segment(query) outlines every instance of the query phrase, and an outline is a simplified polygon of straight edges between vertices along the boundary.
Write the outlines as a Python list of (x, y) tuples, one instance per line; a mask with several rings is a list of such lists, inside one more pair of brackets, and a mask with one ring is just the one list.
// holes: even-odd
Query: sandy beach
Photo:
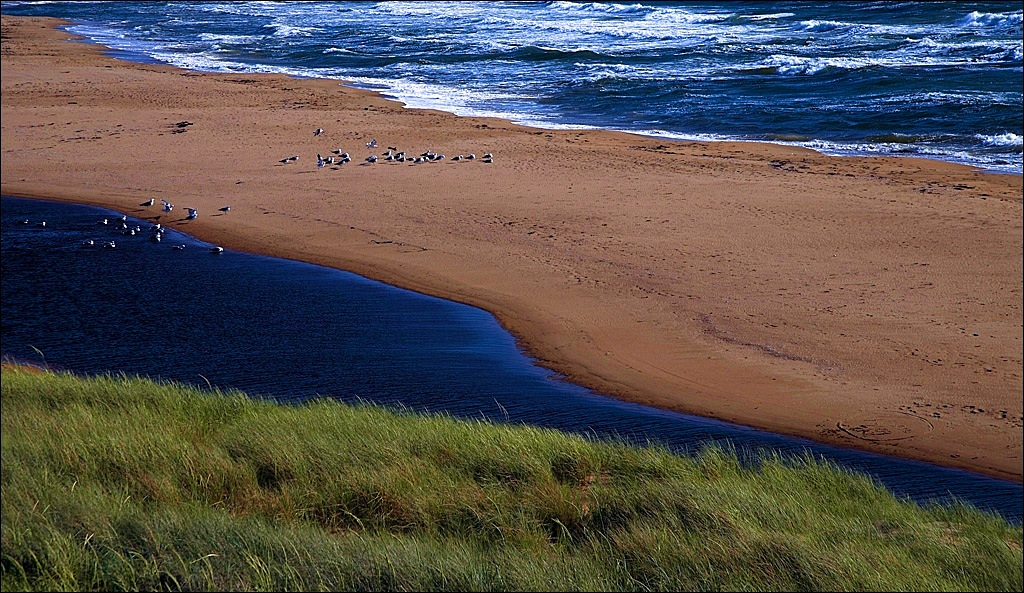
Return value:
[[(1020, 482), (1022, 478), (1022, 178), (923, 159), (833, 157), (798, 148), (770, 144), (681, 142), (608, 131), (535, 129), (496, 119), (459, 117), (438, 111), (405, 109), (402, 104), (328, 80), (295, 79), (279, 75), (206, 74), (116, 60), (56, 29), (61, 20), (2, 16), (2, 194), (98, 205), (167, 225), (228, 248), (326, 265), (488, 310), (542, 363), (580, 384), (613, 397), (849, 447), (962, 468)], [(390, 146), (414, 156), (433, 149), (447, 159), (430, 163), (364, 162), (372, 138), (381, 157)], [(317, 167), (316, 155), (331, 156), (334, 149), (351, 153), (352, 163)], [(161, 212), (161, 199), (176, 204), (172, 213)], [(196, 220), (185, 220), (187, 206), (199, 210)]]

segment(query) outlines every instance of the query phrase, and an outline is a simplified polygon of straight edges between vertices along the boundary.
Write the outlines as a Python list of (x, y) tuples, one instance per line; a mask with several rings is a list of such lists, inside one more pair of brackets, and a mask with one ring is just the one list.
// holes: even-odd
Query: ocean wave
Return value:
[(244, 44), (253, 43), (258, 41), (262, 38), (260, 36), (244, 35), (216, 34), (206, 33), (202, 33), (197, 36), (198, 40), (211, 42), (217, 44), (221, 43)]
[(765, 61), (752, 66), (746, 65), (734, 69), (738, 71), (746, 71), (760, 74), (771, 73), (786, 75), (812, 76), (828, 70), (852, 70), (867, 67), (876, 64), (869, 60), (845, 57), (823, 58), (810, 58), (801, 56), (785, 55), (772, 55)]
[(608, 58), (609, 56), (594, 49), (581, 48), (575, 49), (564, 49), (553, 47), (530, 45), (513, 48), (509, 51), (504, 53), (503, 57), (517, 60), (530, 61), (537, 61), (558, 60), (567, 58), (578, 59), (599, 59)]
[(1022, 19), (1024, 19), (1024, 12), (1002, 13), (985, 13), (974, 11), (957, 21), (957, 25), (967, 27), (986, 27), (1003, 30), (1001, 29), (1021, 31), (1022, 27)]
[(997, 39), (962, 41), (945, 41), (927, 37), (919, 39), (907, 39), (905, 51), (916, 54), (934, 56), (959, 56), (974, 63), (1009, 63), (1020, 62), (1022, 47), (1019, 40)]
[(789, 12), (785, 12), (781, 13), (764, 14), (744, 15), (737, 15), (738, 19), (758, 21), (777, 20), (796, 16), (795, 13)]
[(1022, 147), (1024, 139), (1022, 136), (1011, 132), (1001, 133), (1003, 134), (991, 135), (977, 134), (973, 136), (987, 146), (997, 146)]
[(808, 142), (778, 142), (782, 144), (790, 144), (812, 149), (827, 155), (840, 156), (908, 156), (932, 159), (963, 164), (1001, 173), (1021, 174), (1024, 169), (1019, 156), (1014, 158), (1003, 154), (980, 154), (968, 151), (956, 146), (933, 146), (918, 144), (909, 144), (897, 142), (886, 143), (842, 142), (816, 139)]
[(378, 90), (391, 96), (403, 103), (408, 108), (441, 110), (465, 116), (496, 117), (511, 119), (522, 115), (514, 110), (497, 108), (498, 105), (518, 102), (531, 98), (518, 92), (502, 92), (492, 87), (485, 89), (456, 88), (451, 86), (420, 82), (404, 78), (399, 79), (361, 76), (352, 76), (344, 78), (355, 86)]
[(264, 25), (263, 27), (273, 29), (273, 35), (277, 37), (292, 37), (296, 36), (305, 37), (309, 37), (316, 33), (322, 33), (323, 29), (319, 27), (307, 26), (296, 26), (278, 22), (275, 22)]
[(850, 28), (852, 24), (835, 21), (827, 21), (809, 20), (800, 22), (800, 30), (810, 32), (827, 32), (834, 31), (838, 29)]
[(657, 8), (640, 4), (621, 4), (592, 2), (586, 3), (557, 1), (550, 4), (550, 8), (567, 12), (574, 14), (585, 13), (592, 13), (600, 15), (643, 15), (651, 13)]

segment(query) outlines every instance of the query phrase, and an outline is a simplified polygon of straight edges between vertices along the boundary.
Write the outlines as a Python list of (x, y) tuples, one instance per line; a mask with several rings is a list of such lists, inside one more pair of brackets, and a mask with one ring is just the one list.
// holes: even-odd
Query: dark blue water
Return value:
[(150, 222), (128, 217), (127, 226), (143, 230), (132, 237), (119, 227), (120, 214), (94, 207), (2, 197), (0, 268), (2, 304), (0, 353), (3, 357), (83, 374), (121, 372), (201, 386), (242, 389), (254, 395), (292, 404), (323, 396), (346, 401), (368, 401), (420, 411), (543, 426), (599, 437), (622, 437), (637, 443), (658, 442), (684, 454), (712, 444), (738, 448), (743, 455), (762, 449), (795, 454), (807, 452), (872, 476), (897, 494), (921, 502), (963, 500), (1019, 523), (1022, 519), (1022, 485), (928, 464), (846, 450), (721, 422), (636, 405), (604, 397), (564, 381), (522, 354), (509, 334), (486, 311), (385, 285), (350, 273), (304, 263), (228, 251), (214, 254), (209, 245), (173, 229), (159, 242), (151, 241)]
[(1022, 10), (1019, 2), (889, 2), (700, 1), (623, 3), (601, 2), (2, 2), (4, 14), (54, 16), (75, 22), (68, 30), (114, 49), (119, 57), (141, 61), (157, 61), (200, 71), (285, 73), (297, 76), (341, 79), (386, 93), (414, 108), (435, 108), (463, 115), (495, 116), (540, 127), (597, 127), (678, 139), (771, 141), (801, 145), (832, 154), (882, 154), (920, 156), (970, 164), (999, 172), (1022, 173), (1022, 101)]

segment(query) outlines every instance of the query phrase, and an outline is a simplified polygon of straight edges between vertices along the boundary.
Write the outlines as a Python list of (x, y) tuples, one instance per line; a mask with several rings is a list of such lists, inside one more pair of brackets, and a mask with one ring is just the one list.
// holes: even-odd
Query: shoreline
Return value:
[[(59, 20), (4, 16), (3, 21), (3, 194), (93, 204), (154, 221), (161, 212), (136, 206), (150, 197), (200, 209), (200, 219), (161, 219), (205, 241), (248, 252), (321, 264), (490, 311), (532, 358), (576, 383), (607, 396), (847, 447), (937, 463), (1021, 482), (1021, 178), (939, 161), (906, 157), (837, 157), (791, 146), (745, 142), (684, 142), (602, 130), (555, 130), (416, 109), (334, 80), (289, 78), (283, 75), (203, 73), (115, 60), (94, 43), (70, 44)], [(365, 164), (363, 146), (371, 137), (402, 150), (495, 153), (494, 163)], [(352, 164), (316, 169), (314, 156), (340, 147), (354, 154)], [(208, 216), (229, 202), (233, 209), (227, 216)], [(278, 160), (293, 153), (301, 160), (284, 166)]]

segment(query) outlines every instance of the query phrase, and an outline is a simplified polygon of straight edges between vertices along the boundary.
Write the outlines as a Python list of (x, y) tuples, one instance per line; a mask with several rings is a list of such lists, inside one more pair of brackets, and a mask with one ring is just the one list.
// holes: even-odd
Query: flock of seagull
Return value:
[[(416, 156), (408, 156), (405, 150), (399, 151), (397, 147), (387, 147), (387, 151), (380, 157), (373, 153), (378, 147), (377, 140), (373, 139), (365, 144), (371, 154), (364, 159), (367, 164), (377, 163), (381, 158), (387, 162), (409, 163), (416, 164), (441, 161), (445, 159), (445, 155), (429, 149)], [(101, 219), (97, 223), (105, 226), (112, 225), (125, 236), (134, 236), (143, 234), (142, 225), (129, 225), (127, 214), (113, 220), (106, 218)], [(352, 161), (351, 155), (341, 149), (332, 150), (332, 156), (324, 157), (318, 152), (317, 157), (317, 167), (322, 168), (328, 165), (342, 165)], [(158, 243), (162, 241), (167, 228), (158, 222), (148, 228), (150, 240)], [(88, 239), (81, 242), (83, 247), (95, 247), (114, 248), (118, 245), (115, 240), (106, 240)], [(199, 213), (196, 208), (186, 207), (187, 214), (183, 220), (188, 221), (197, 220)], [(477, 160), (477, 155), (471, 153), (452, 156), (451, 161)], [(167, 213), (174, 211), (174, 204), (162, 198), (162, 212)], [(300, 156), (294, 155), (280, 159), (280, 163), (285, 164), (297, 161)], [(485, 163), (493, 163), (493, 153), (487, 153), (478, 159)], [(156, 200), (152, 198), (138, 205), (147, 208), (154, 207)], [(222, 253), (224, 248), (214, 245), (209, 250), (214, 253)], [(185, 250), (185, 243), (171, 245), (174, 250)], [(318, 128), (313, 132), (314, 136), (321, 136), (324, 132), (323, 128)], [(224, 206), (218, 210), (224, 214), (231, 210), (231, 206)], [(41, 221), (37, 224), (41, 227), (46, 227), (46, 221)], [(24, 219), (22, 224), (30, 224), (30, 220)]]
[[(144, 232), (141, 225), (131, 225), (126, 214), (115, 218), (105, 217), (98, 220), (96, 224), (114, 229), (124, 236), (128, 237), (141, 236)], [(90, 238), (81, 241), (81, 246), (88, 248), (96, 247), (109, 248), (117, 248), (117, 240), (95, 239)], [(149, 237), (152, 242), (161, 243), (168, 228), (160, 223), (154, 223), (148, 229)], [(188, 214), (184, 220), (195, 220), (198, 216), (198, 210), (194, 208), (186, 208)], [(162, 200), (164, 206), (163, 211), (168, 212), (173, 211), (173, 205), (165, 200)], [(213, 253), (221, 253), (225, 250), (219, 246), (212, 246), (209, 250)], [(170, 246), (176, 250), (184, 250), (187, 244), (181, 243)], [(139, 205), (145, 207), (150, 207), (155, 204), (155, 200), (151, 199)], [(230, 205), (218, 209), (223, 212), (231, 211)], [(39, 221), (37, 226), (45, 228), (47, 225), (46, 221)], [(31, 224), (30, 219), (24, 219), (20, 222), (25, 225)]]
[[(372, 152), (379, 147), (375, 138), (366, 143), (366, 147), (372, 153), (363, 160), (369, 165), (381, 161), (417, 164), (429, 162), (436, 162), (446, 159), (445, 155), (429, 149), (417, 156), (407, 155), (406, 151), (399, 151), (397, 147), (389, 146), (382, 157)], [(316, 159), (317, 168), (321, 168), (331, 165), (341, 166), (352, 161), (351, 155), (340, 148), (331, 151), (332, 155), (325, 157), (317, 152)], [(476, 153), (460, 154), (451, 158), (452, 161), (477, 160)], [(278, 163), (285, 164), (295, 162), (300, 158), (297, 154), (281, 158)], [(486, 153), (479, 159), (485, 163), (493, 163), (493, 153)], [(323, 128), (318, 128), (313, 132), (313, 136), (321, 136), (324, 132)]]

